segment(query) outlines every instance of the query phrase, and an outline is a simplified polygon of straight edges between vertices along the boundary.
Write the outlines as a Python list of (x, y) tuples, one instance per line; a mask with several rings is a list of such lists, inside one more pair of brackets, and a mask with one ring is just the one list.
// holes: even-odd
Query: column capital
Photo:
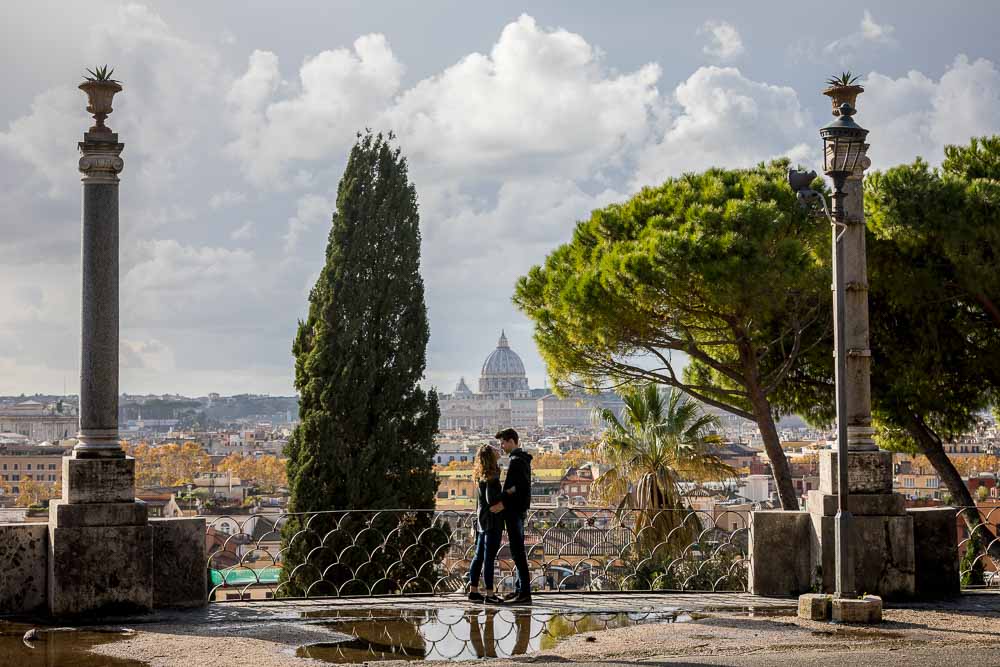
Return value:
[(78, 147), (82, 155), (79, 161), (78, 169), (83, 175), (82, 180), (84, 184), (118, 184), (119, 180), (118, 175), (124, 168), (124, 162), (120, 155), (124, 148), (124, 144), (117, 142), (117, 133), (106, 133), (97, 135), (89, 132), (84, 134), (84, 141), (78, 143)]

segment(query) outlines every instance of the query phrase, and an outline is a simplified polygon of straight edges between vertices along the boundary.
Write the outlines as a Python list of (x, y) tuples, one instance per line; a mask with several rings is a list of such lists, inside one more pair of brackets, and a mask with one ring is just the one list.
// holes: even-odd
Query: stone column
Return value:
[(58, 618), (145, 612), (154, 607), (203, 606), (207, 600), (205, 523), (203, 518), (149, 519), (146, 505), (135, 498), (135, 459), (126, 456), (120, 447), (118, 429), (118, 238), (118, 175), (125, 166), (120, 156), (124, 146), (103, 122), (111, 110), (111, 98), (122, 89), (116, 81), (91, 79), (80, 85), (90, 98), (88, 109), (97, 121), (80, 144), (79, 170), (83, 173), (82, 244), (82, 309), (79, 443), (62, 463), (62, 498), (49, 503), (47, 593), (49, 614)]
[(82, 306), (81, 329), (80, 428), (74, 458), (124, 458), (124, 453), (119, 445), (118, 422), (119, 238), (118, 224), (119, 174), (125, 165), (120, 155), (124, 147), (115, 132), (85, 132), (83, 141), (78, 144), (81, 154), (79, 169), (83, 176), (82, 239)]
[(62, 498), (50, 503), (49, 528), (48, 607), (52, 616), (69, 617), (97, 613), (126, 613), (147, 611), (153, 607), (153, 533), (144, 503), (135, 501), (135, 461), (120, 448), (117, 420), (118, 386), (118, 176), (124, 165), (120, 155), (124, 147), (103, 121), (111, 110), (109, 94), (103, 100), (86, 87), (97, 88), (98, 93), (121, 88), (115, 83), (89, 83), (80, 86), (91, 96), (89, 109), (98, 121), (78, 145), (82, 154), (78, 167), (83, 176), (82, 237), (82, 286), (80, 427), (77, 447), (62, 462)]
[(863, 185), (864, 171), (870, 164), (870, 160), (865, 156), (857, 170), (848, 177), (844, 186), (846, 195), (843, 199), (844, 221), (847, 225), (842, 241), (845, 257), (844, 267), (846, 292), (845, 296), (846, 380), (848, 451), (874, 451), (878, 449), (874, 441), (871, 414), (870, 374), (871, 370), (871, 352), (869, 346), (868, 289), (865, 237), (865, 221), (863, 203)]

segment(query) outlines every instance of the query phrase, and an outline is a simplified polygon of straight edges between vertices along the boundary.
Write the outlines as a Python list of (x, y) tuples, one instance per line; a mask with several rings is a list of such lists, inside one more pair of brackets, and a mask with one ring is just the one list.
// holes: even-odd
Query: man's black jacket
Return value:
[[(510, 461), (503, 487), (503, 501), (505, 509), (508, 513), (515, 515), (522, 515), (530, 508), (531, 490), (531, 464), (532, 456), (521, 449), (517, 448), (510, 453)], [(511, 493), (507, 493), (511, 488), (515, 490)]]

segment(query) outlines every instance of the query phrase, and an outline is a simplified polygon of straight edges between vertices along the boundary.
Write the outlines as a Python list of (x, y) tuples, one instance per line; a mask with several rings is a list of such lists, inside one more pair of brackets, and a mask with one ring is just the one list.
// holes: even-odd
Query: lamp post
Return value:
[[(803, 205), (816, 200), (821, 204), (832, 226), (833, 283), (834, 298), (836, 411), (837, 431), (837, 485), (838, 509), (835, 520), (836, 558), (835, 587), (838, 597), (854, 597), (854, 573), (850, 550), (851, 516), (848, 503), (849, 495), (848, 452), (876, 449), (871, 438), (869, 374), (870, 353), (867, 347), (867, 298), (863, 214), (859, 181), (856, 192), (856, 210), (849, 216), (846, 204), (848, 179), (855, 178), (868, 166), (866, 137), (869, 132), (852, 120), (856, 110), (848, 103), (842, 103), (836, 111), (836, 119), (819, 130), (824, 146), (823, 170), (833, 180), (832, 213), (826, 210), (826, 202), (820, 194), (809, 188), (816, 172), (789, 171), (788, 181)], [(848, 318), (847, 291), (859, 294), (851, 309), (853, 337), (849, 337), (846, 325)], [(855, 280), (848, 282), (846, 262), (849, 247), (856, 250), (853, 257)], [(844, 242), (849, 233), (851, 244)]]
[(847, 367), (846, 294), (844, 237), (848, 228), (845, 215), (846, 181), (861, 164), (868, 146), (865, 141), (868, 132), (853, 120), (855, 109), (845, 102), (839, 109), (839, 116), (819, 131), (824, 143), (824, 172), (832, 179), (834, 187), (832, 198), (832, 229), (835, 349), (836, 368), (835, 373), (836, 390), (838, 494), (838, 509), (835, 519), (836, 553), (835, 587), (838, 598), (855, 596), (853, 563), (850, 554), (850, 536), (852, 517), (848, 507), (849, 490), (848, 463), (848, 401), (847, 394), (848, 372)]

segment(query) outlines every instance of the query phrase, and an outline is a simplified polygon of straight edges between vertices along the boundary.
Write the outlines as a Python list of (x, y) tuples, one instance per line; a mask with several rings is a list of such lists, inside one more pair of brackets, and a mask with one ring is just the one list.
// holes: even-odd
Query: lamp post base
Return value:
[(854, 582), (854, 572), (852, 555), (850, 551), (848, 540), (852, 537), (852, 516), (850, 512), (840, 508), (835, 517), (835, 535), (837, 554), (835, 569), (835, 587), (837, 598), (851, 598), (856, 597)]

